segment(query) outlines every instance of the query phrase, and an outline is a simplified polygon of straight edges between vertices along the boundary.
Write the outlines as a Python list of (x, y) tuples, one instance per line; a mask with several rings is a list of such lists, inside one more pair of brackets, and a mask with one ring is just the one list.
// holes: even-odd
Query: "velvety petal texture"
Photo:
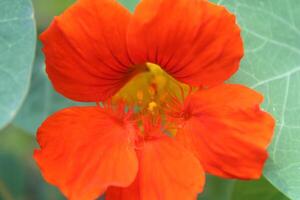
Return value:
[(203, 85), (208, 86), (214, 85), (222, 82), (230, 77), (238, 68), (240, 60), (243, 55), (243, 46), (239, 28), (236, 23), (235, 16), (227, 11), (224, 7), (211, 3), (205, 0), (142, 0), (136, 9), (129, 25), (127, 36), (130, 56), (136, 63), (151, 62), (159, 65), (177, 80), (197, 86)]
[(162, 138), (145, 141), (137, 150), (139, 161), (139, 171), (135, 182), (128, 188), (110, 188), (106, 195), (106, 200), (173, 200), (177, 199), (184, 200), (196, 200), (198, 193), (202, 192), (205, 180), (204, 172), (198, 160), (189, 152), (172, 138), (166, 137)]
[(263, 97), (258, 93), (250, 89), (240, 85), (223, 84), (210, 89), (203, 89), (191, 95), (184, 103), (182, 116), (184, 116), (182, 120), (183, 126), (177, 133), (176, 138), (181, 142), (189, 149), (193, 151), (206, 171), (215, 175), (230, 178), (251, 179), (260, 178), (264, 164), (268, 156), (267, 149), (272, 137), (274, 128), (274, 119), (266, 112), (260, 110), (259, 105), (263, 102)]
[(68, 98), (79, 101), (90, 101), (94, 102), (106, 99), (116, 93), (130, 78), (133, 70), (127, 50), (126, 38), (127, 28), (131, 15), (128, 10), (124, 8), (114, 0), (78, 0), (74, 5), (69, 8), (60, 16), (55, 18), (51, 25), (40, 37), (44, 46), (43, 50), (46, 58), (46, 70), (56, 90)]
[(102, 101), (112, 96), (136, 74), (141, 71), (138, 66), (151, 62), (159, 65), (177, 80), (197, 86), (211, 86), (222, 82), (230, 77), (238, 68), (240, 59), (243, 55), (243, 47), (239, 29), (236, 23), (234, 15), (230, 14), (224, 7), (216, 5), (205, 0), (142, 0), (137, 7), (133, 15), (114, 0), (79, 0), (53, 21), (51, 25), (41, 36), (41, 40), (44, 46), (43, 50), (46, 56), (46, 70), (56, 90), (68, 98), (79, 101)]
[(128, 187), (134, 180), (138, 170), (138, 162), (136, 153), (134, 149), (133, 132), (134, 129), (129, 122), (124, 121), (124, 119), (114, 116), (99, 107), (72, 107), (58, 112), (48, 118), (38, 130), (38, 142), (40, 146), (40, 150), (35, 150), (34, 157), (42, 172), (43, 177), (50, 183), (58, 187), (69, 200), (90, 200), (95, 199), (104, 193), (108, 186), (113, 186)]
[[(56, 90), (72, 100), (88, 102), (104, 102), (98, 106), (67, 108), (52, 115), (39, 127), (37, 137), (40, 149), (34, 151), (34, 158), (39, 166), (45, 179), (60, 189), (69, 200), (92, 200), (107, 192), (106, 200), (196, 200), (198, 193), (202, 192), (205, 181), (205, 172), (228, 178), (252, 179), (259, 178), (268, 155), (267, 148), (273, 135), (274, 121), (270, 115), (259, 108), (264, 98), (258, 93), (244, 86), (223, 83), (237, 71), (244, 52), (239, 28), (236, 23), (235, 16), (223, 7), (204, 0), (141, 0), (132, 14), (115, 0), (78, 0), (60, 16), (55, 19), (47, 30), (41, 35), (46, 61), (46, 71)], [(174, 81), (173, 87), (160, 87), (173, 77), (180, 82)], [(183, 99), (189, 88), (191, 89), (187, 99), (180, 101), (175, 96), (180, 94)], [(138, 73), (146, 72), (140, 79), (133, 79)], [(161, 76), (164, 69), (169, 74), (167, 79)], [(131, 95), (133, 100), (122, 98)], [(159, 87), (168, 89), (160, 91)], [(149, 80), (142, 80), (148, 76)]]

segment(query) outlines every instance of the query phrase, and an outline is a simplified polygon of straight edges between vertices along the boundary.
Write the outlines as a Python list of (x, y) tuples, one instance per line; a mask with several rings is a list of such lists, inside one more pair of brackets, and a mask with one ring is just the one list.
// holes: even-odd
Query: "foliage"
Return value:
[(36, 37), (33, 12), (30, 0), (4, 0), (0, 2), (0, 114), (0, 129), (8, 124), (15, 116), (26, 96), (29, 87), (29, 83), (31, 75), (31, 70), (34, 57)]
[(218, 2), (224, 5), (236, 14), (239, 23), (241, 27), (245, 45), (245, 57), (242, 62), (241, 68), (231, 81), (237, 83), (244, 84), (263, 93), (265, 97), (263, 108), (274, 115), (276, 122), (276, 129), (275, 136), (269, 149), (270, 156), (264, 171), (265, 176), (279, 189), (293, 199), (300, 199), (300, 175), (299, 171), (300, 167), (300, 137), (299, 133), (300, 129), (300, 117), (299, 113), (300, 105), (300, 39), (300, 21), (298, 20), (300, 16), (300, 1), (296, 0), (274, 0), (270, 1), (260, 0), (254, 0), (250, 1), (246, 0), (221, 0)]

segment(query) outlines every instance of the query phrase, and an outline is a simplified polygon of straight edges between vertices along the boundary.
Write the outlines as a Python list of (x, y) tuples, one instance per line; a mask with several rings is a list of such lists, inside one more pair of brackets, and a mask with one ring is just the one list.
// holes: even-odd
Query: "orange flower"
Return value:
[(141, 0), (133, 15), (114, 0), (80, 0), (53, 21), (48, 29), (41, 35), (46, 59), (46, 70), (56, 90), (70, 99), (86, 102), (100, 102), (96, 106), (67, 108), (49, 117), (38, 130), (37, 138), (41, 149), (35, 150), (34, 157), (47, 181), (55, 185), (71, 200), (86, 200), (95, 199), (106, 192), (106, 199), (115, 200), (195, 199), (203, 189), (205, 178), (205, 172), (228, 178), (253, 179), (260, 177), (267, 155), (266, 149), (272, 137), (274, 126), (274, 120), (269, 114), (260, 110), (259, 106), (263, 99), (260, 94), (244, 86), (222, 83), (236, 72), (243, 54), (243, 47), (239, 29), (235, 22), (235, 17), (224, 8), (204, 0)]

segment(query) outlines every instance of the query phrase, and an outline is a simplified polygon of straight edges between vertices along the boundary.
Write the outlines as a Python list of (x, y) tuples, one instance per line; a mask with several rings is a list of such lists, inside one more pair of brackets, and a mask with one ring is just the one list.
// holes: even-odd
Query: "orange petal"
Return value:
[(49, 28), (40, 36), (44, 46), (43, 50), (46, 58), (46, 70), (56, 90), (65, 96), (74, 100), (81, 101), (92, 101), (94, 102), (104, 100), (111, 96), (123, 86), (130, 77), (132, 63), (128, 55), (126, 43), (126, 33), (131, 14), (114, 0), (102, 0), (98, 1), (92, 0), (79, 0), (62, 14), (54, 20)]
[(183, 143), (189, 149), (194, 151), (206, 171), (215, 175), (225, 177), (245, 179), (251, 179), (260, 178), (264, 164), (268, 156), (266, 149), (270, 142), (273, 134), (274, 126), (274, 119), (267, 113), (260, 110), (259, 105), (263, 99), (261, 95), (253, 90), (240, 85), (224, 84), (213, 88), (199, 91), (188, 98), (184, 105), (185, 119), (183, 128), (177, 134), (177, 139)]
[(204, 172), (197, 159), (189, 152), (177, 142), (170, 138), (161, 138), (147, 141), (139, 148), (137, 148), (139, 160), (139, 170), (137, 178), (133, 184), (127, 188), (121, 188), (117, 187), (109, 188), (105, 198), (108, 200), (155, 200), (159, 199), (164, 200), (172, 200), (176, 199), (185, 200), (194, 200), (197, 198), (197, 194), (202, 191), (205, 180)]
[(224, 7), (216, 5), (205, 0), (142, 0), (135, 11), (128, 29), (129, 52), (133, 60), (138, 63), (146, 61), (158, 64), (165, 70), (180, 81), (197, 86), (202, 85), (208, 86), (220, 83), (229, 78), (238, 68), (240, 60), (243, 55), (243, 46), (240, 34), (240, 30), (235, 21), (235, 16), (229, 13)]
[(144, 199), (146, 200), (147, 198), (141, 196), (140, 191), (139, 182), (138, 184), (139, 179), (135, 179), (135, 180), (130, 186), (125, 188), (115, 187), (109, 187), (105, 195), (105, 200), (144, 200)]
[(94, 199), (104, 193), (108, 186), (116, 186), (125, 187), (130, 185), (134, 180), (136, 176), (138, 168), (138, 163), (136, 154), (132, 142), (133, 130), (130, 124), (104, 111), (98, 107), (72, 107), (58, 112), (47, 119), (38, 130), (38, 134), (37, 138), (41, 149), (34, 152), (34, 157), (42, 172), (43, 177), (50, 183), (58, 187), (68, 199), (75, 200), (89, 200)]

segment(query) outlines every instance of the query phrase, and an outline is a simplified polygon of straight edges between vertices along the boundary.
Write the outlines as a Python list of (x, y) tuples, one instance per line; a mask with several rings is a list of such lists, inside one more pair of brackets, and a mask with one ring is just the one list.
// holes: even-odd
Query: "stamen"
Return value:
[(158, 106), (156, 102), (152, 101), (148, 104), (148, 111), (150, 111), (153, 115)]
[[(122, 114), (124, 119), (136, 120), (139, 131), (139, 135), (142, 137), (146, 137), (153, 134), (152, 129), (159, 130), (162, 126), (164, 131), (156, 131), (167, 134), (168, 136), (172, 136), (176, 135), (176, 131), (189, 116), (188, 113), (183, 113), (185, 99), (195, 88), (187, 86), (186, 84), (179, 82), (172, 77), (159, 66), (151, 63), (146, 63), (135, 67), (140, 68), (136, 70), (137, 74), (124, 86), (114, 98), (113, 104), (114, 103), (118, 104), (118, 112), (120, 117)], [(157, 119), (159, 119), (159, 126), (157, 123)], [(108, 107), (111, 105), (103, 105)], [(121, 114), (124, 109), (126, 110)]]
[(157, 94), (157, 87), (155, 83), (153, 83), (149, 86), (148, 91), (149, 93), (151, 98), (153, 99)]
[(137, 101), (138, 105), (140, 105), (141, 106), (143, 102), (144, 96), (144, 95), (143, 91), (139, 90), (136, 95), (137, 97), (138, 103)]

